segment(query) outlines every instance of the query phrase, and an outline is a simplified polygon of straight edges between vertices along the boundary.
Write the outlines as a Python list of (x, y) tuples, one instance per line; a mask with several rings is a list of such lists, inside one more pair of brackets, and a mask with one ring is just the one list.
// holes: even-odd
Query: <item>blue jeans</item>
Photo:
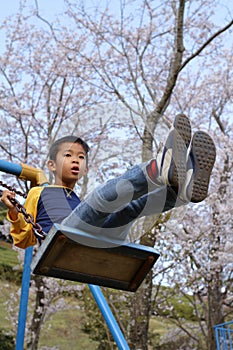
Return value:
[(125, 240), (132, 225), (137, 218), (161, 213), (184, 204), (177, 196), (173, 189), (165, 184), (160, 183), (154, 184), (149, 178), (145, 170), (147, 162), (135, 166), (121, 176), (110, 180), (98, 187), (87, 196), (72, 212), (67, 218), (63, 220), (62, 225), (72, 227), (94, 235), (99, 235), (119, 240)]

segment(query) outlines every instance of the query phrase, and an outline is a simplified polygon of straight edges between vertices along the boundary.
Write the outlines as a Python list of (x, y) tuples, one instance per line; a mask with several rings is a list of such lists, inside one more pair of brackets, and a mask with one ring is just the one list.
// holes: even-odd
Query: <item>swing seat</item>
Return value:
[(157, 260), (159, 255), (153, 248), (131, 243), (126, 243), (101, 237), (96, 237), (85, 232), (71, 228), (55, 224), (48, 234), (32, 260), (31, 269), (34, 274), (91, 284), (128, 291), (135, 292)]

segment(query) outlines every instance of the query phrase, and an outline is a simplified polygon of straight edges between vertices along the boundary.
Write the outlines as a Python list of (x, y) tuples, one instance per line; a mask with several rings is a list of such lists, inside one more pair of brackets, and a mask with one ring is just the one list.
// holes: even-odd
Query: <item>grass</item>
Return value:
[(10, 283), (0, 280), (0, 328), (1, 328), (7, 331), (11, 331), (12, 330), (12, 326), (9, 320), (7, 320), (7, 313), (8, 315), (7, 306), (6, 302), (7, 303), (10, 297), (10, 294), (13, 293), (17, 293), (18, 289), (18, 288), (14, 283)]
[[(42, 329), (39, 344), (39, 349), (52, 348), (58, 350), (68, 349), (71, 350), (97, 350), (97, 342), (92, 341), (86, 333), (82, 332), (81, 327), (82, 319), (84, 315), (82, 311), (76, 308), (77, 304), (77, 300), (72, 299), (71, 297), (67, 297), (67, 302), (71, 307), (67, 310), (60, 311), (54, 314), (50, 319), (46, 321)], [(16, 293), (18, 291), (18, 287), (13, 284), (15, 283), (6, 283), (0, 280), (0, 327), (7, 331), (12, 330), (12, 327), (10, 323), (6, 318), (7, 314), (7, 309), (5, 303), (9, 298), (9, 294), (12, 292)], [(168, 321), (159, 320), (157, 317), (152, 317), (150, 323), (150, 329), (152, 334), (164, 335), (167, 331), (169, 327)]]
[(18, 265), (18, 263), (17, 252), (13, 250), (11, 244), (0, 240), (0, 264), (9, 265), (7, 266), (13, 267), (17, 265)]
[(167, 319), (163, 319), (156, 317), (151, 317), (150, 322), (150, 330), (153, 332), (151, 333), (155, 332), (155, 333), (160, 335), (161, 336), (165, 334), (165, 328), (167, 333), (168, 329), (169, 329), (169, 323)]
[[(10, 297), (11, 292), (12, 293), (16, 293), (19, 287), (14, 283), (5, 281), (0, 279), (0, 328), (10, 331), (12, 327), (10, 323), (11, 322), (6, 319), (7, 315), (7, 309), (6, 304)], [(12, 249), (12, 245), (9, 243), (0, 240), (0, 268), (2, 264), (2, 266), (6, 266), (12, 268), (18, 265), (18, 263), (17, 252)]]
[[(43, 326), (40, 337), (39, 349), (48, 348), (52, 348), (58, 350), (68, 349), (71, 350), (95, 350), (97, 347), (97, 343), (91, 340), (88, 335), (82, 332), (80, 325), (83, 317), (83, 313), (75, 307), (66, 310), (60, 311), (53, 315)], [(9, 320), (7, 320), (7, 306), (6, 304), (10, 297), (10, 293), (17, 293), (19, 288), (13, 283), (9, 283), (0, 280), (0, 328), (7, 332), (12, 330), (12, 326)], [(67, 303), (70, 304), (75, 302), (71, 298), (67, 297)], [(14, 312), (18, 313), (18, 309)]]
[[(67, 296), (66, 300), (69, 305), (69, 309), (57, 312), (50, 319), (46, 321), (42, 328), (39, 344), (39, 349), (52, 348), (58, 350), (68, 349), (71, 350), (96, 350), (98, 343), (91, 340), (88, 334), (84, 333), (81, 329), (82, 320), (84, 316), (83, 312), (77, 308), (77, 300)], [(11, 293), (18, 293), (19, 287), (13, 282), (9, 282), (0, 279), (0, 328), (1, 328), (7, 331), (12, 331), (12, 326), (6, 317), (7, 315), (7, 310), (6, 303), (8, 302)], [(17, 253), (12, 249), (11, 244), (0, 241), (0, 264), (5, 264), (13, 267), (18, 265)], [(155, 334), (164, 335), (171, 324), (167, 321), (160, 320), (156, 317), (152, 317), (150, 323), (150, 328), (152, 335)], [(16, 315), (18, 314), (18, 310), (15, 309)]]
[[(63, 350), (63, 349), (76, 350), (93, 350), (97, 348), (97, 343), (92, 341), (87, 334), (83, 333), (80, 329), (81, 320), (83, 315), (82, 315), (81, 311), (74, 308), (75, 309), (61, 311), (55, 314), (52, 318), (48, 323), (44, 325), (41, 335), (39, 343), (40, 347), (47, 346), (51, 347), (56, 346), (56, 349)], [(49, 329), (46, 328), (49, 323)]]
[[(73, 303), (74, 307), (72, 307), (67, 310), (60, 311), (53, 315), (52, 318), (45, 323), (41, 332), (39, 347), (41, 349), (46, 347), (59, 349), (80, 350), (95, 350), (97, 347), (97, 343), (92, 341), (87, 334), (81, 331), (81, 327), (80, 327), (83, 316), (82, 312), (76, 308), (77, 300), (74, 302), (71, 298), (67, 297), (67, 302), (69, 306)], [(7, 332), (12, 330), (12, 326), (10, 322), (7, 318), (8, 311), (7, 310), (7, 303), (10, 298), (10, 294), (12, 293), (16, 294), (20, 287), (13, 282), (10, 282), (0, 279), (0, 328)], [(17, 266), (18, 264), (17, 252), (12, 249), (12, 245), (0, 240), (0, 265), (5, 265), (11, 267)], [(18, 310), (14, 311), (18, 314)]]

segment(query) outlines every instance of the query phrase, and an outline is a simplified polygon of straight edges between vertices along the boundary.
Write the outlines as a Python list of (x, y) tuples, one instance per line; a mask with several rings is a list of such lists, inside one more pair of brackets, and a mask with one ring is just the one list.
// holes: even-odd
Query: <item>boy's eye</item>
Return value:
[(84, 159), (86, 158), (82, 155), (80, 155), (79, 157), (80, 159)]
[(64, 156), (66, 157), (70, 157), (72, 155), (68, 153), (65, 153)]

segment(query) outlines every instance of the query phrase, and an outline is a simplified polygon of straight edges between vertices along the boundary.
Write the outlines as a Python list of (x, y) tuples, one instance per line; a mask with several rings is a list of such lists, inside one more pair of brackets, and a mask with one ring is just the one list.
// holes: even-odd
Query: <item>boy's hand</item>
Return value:
[(1, 201), (5, 204), (8, 209), (8, 212), (10, 219), (14, 221), (17, 220), (18, 216), (18, 212), (14, 205), (11, 203), (10, 199), (13, 198), (14, 200), (15, 196), (15, 192), (9, 191), (10, 190), (6, 190), (2, 191)]

